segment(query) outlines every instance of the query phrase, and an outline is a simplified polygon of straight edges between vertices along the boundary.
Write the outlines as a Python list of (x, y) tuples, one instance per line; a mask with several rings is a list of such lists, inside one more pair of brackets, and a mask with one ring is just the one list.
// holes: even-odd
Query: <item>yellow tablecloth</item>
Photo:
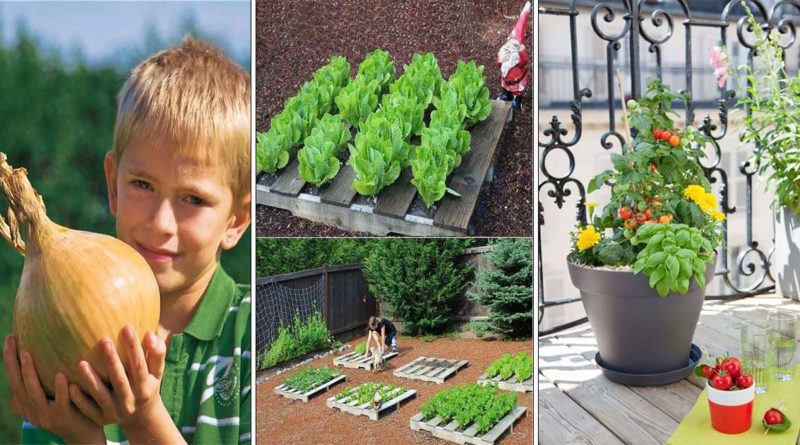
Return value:
[[(765, 394), (755, 396), (752, 424), (751, 429), (744, 433), (733, 435), (721, 433), (713, 429), (711, 423), (707, 398), (707, 390), (703, 390), (691, 411), (684, 418), (678, 428), (668, 440), (668, 445), (758, 445), (762, 444), (779, 445), (792, 445), (797, 443), (798, 432), (800, 431), (800, 365), (795, 370), (795, 378), (789, 382), (781, 382), (773, 381), (769, 383)], [(765, 429), (761, 423), (764, 413), (771, 407), (780, 408), (781, 398), (784, 403), (783, 411), (792, 423), (791, 429), (779, 433), (771, 432), (764, 437)]]

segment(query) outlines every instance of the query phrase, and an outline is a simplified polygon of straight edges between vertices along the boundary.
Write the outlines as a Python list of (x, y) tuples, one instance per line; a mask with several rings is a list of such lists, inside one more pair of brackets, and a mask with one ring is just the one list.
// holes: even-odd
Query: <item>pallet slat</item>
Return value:
[(403, 218), (410, 206), (417, 192), (416, 187), (410, 182), (413, 176), (411, 168), (407, 167), (402, 170), (398, 179), (380, 193), (375, 207), (373, 211), (378, 214), (399, 218)]
[(352, 188), (352, 182), (355, 177), (355, 173), (351, 166), (345, 164), (341, 166), (339, 173), (333, 179), (324, 189), (321, 194), (321, 202), (345, 207), (349, 206), (357, 194)]
[(476, 204), (483, 181), (489, 168), (511, 107), (510, 102), (492, 101), (492, 112), (486, 120), (476, 125), (471, 132), (472, 140), (471, 150), (464, 157), (460, 166), (455, 169), (448, 186), (462, 196), (457, 197), (446, 194), (442, 200), (439, 208), (434, 217), (434, 224), (453, 229), (466, 228)]
[(417, 431), (424, 430), (439, 438), (461, 444), (486, 445), (494, 445), (503, 434), (508, 430), (513, 429), (513, 424), (520, 418), (526, 414), (527, 408), (521, 406), (517, 406), (505, 416), (491, 429), (485, 434), (481, 436), (476, 436), (477, 428), (475, 425), (468, 425), (466, 429), (462, 432), (457, 431), (456, 422), (452, 421), (445, 426), (441, 426), (441, 418), (437, 416), (427, 422), (423, 420), (424, 416), (421, 412), (413, 416), (410, 420), (410, 426), (412, 430)]
[(499, 389), (518, 392), (533, 392), (533, 376), (522, 383), (516, 381), (516, 377), (512, 375), (508, 380), (502, 380), (499, 375), (490, 379), (486, 377), (485, 373), (478, 378), (477, 383), (483, 385), (492, 383), (497, 385)]
[(283, 195), (296, 197), (300, 192), (306, 183), (299, 176), (299, 161), (295, 158), (286, 168), (271, 187), (270, 190)]

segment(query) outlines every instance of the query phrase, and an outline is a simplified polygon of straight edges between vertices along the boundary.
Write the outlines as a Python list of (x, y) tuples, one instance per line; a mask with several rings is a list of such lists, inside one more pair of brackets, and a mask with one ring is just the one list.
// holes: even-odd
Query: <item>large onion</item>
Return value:
[[(130, 245), (110, 236), (69, 229), (54, 223), (47, 217), (43, 201), (28, 181), (25, 168), (12, 169), (0, 152), (0, 185), (9, 202), (7, 223), (0, 215), (0, 234), (25, 257), (21, 280), (16, 296), (13, 318), (13, 330), (20, 348), (30, 351), (43, 387), (52, 396), (55, 373), (63, 372), (69, 381), (82, 385), (77, 364), (86, 359), (105, 380), (106, 370), (99, 352), (99, 341), (106, 336), (112, 340), (124, 363), (126, 359), (125, 350), (121, 346), (121, 329), (130, 323), (142, 338), (149, 331), (155, 331), (158, 325), (160, 310), (159, 290), (154, 276), (147, 262)], [(25, 235), (25, 242), (20, 235), (20, 227)]]

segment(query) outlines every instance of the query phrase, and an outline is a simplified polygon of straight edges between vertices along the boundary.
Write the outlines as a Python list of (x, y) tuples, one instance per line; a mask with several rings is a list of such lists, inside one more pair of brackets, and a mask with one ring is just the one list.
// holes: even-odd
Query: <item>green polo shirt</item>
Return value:
[[(166, 358), (165, 370), (161, 385), (161, 398), (171, 417), (188, 443), (205, 444), (234, 444), (251, 442), (251, 301), (249, 285), (238, 285), (218, 266), (193, 318), (183, 333), (173, 335)], [(21, 444), (64, 443), (61, 439), (47, 431), (24, 422)], [(108, 424), (104, 429), (108, 444), (128, 443), (120, 427)]]

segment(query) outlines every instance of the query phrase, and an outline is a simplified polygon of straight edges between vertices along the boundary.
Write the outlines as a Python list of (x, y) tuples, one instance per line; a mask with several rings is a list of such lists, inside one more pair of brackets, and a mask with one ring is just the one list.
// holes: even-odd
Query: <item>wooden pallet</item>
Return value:
[(274, 392), (286, 398), (300, 400), (305, 403), (309, 401), (310, 398), (320, 392), (329, 390), (333, 385), (346, 380), (346, 375), (339, 375), (331, 380), (311, 389), (301, 393), (300, 391), (287, 388), (283, 383), (275, 388)]
[(339, 409), (343, 411), (348, 412), (354, 415), (363, 415), (374, 421), (378, 420), (381, 414), (392, 408), (397, 408), (394, 410), (399, 410), (400, 403), (416, 396), (417, 391), (412, 389), (407, 389), (403, 392), (403, 388), (397, 388), (388, 394), (392, 397), (389, 401), (382, 404), (379, 410), (374, 410), (371, 401), (360, 405), (355, 401), (350, 401), (348, 397), (336, 401), (334, 397), (329, 398), (326, 403), (328, 407)]
[(469, 221), (475, 208), (481, 187), (489, 172), (499, 140), (511, 108), (510, 102), (494, 100), (492, 104), (492, 111), (488, 118), (471, 129), (471, 148), (451, 175), (448, 187), (460, 194), (460, 198), (447, 194), (436, 204), (436, 210), (432, 218), (407, 213), (417, 192), (415, 186), (410, 182), (412, 175), (410, 167), (404, 169), (397, 181), (378, 194), (374, 205), (355, 204), (356, 193), (351, 186), (356, 173), (349, 165), (343, 165), (335, 178), (324, 188), (319, 196), (302, 192), (306, 184), (298, 175), (299, 164), (296, 158), (282, 171), (272, 185), (257, 184), (256, 200), (258, 204), (289, 210), (296, 216), (335, 226), (344, 230), (366, 232), (381, 235), (392, 233), (416, 236), (459, 236), (467, 233)]
[(457, 425), (455, 419), (446, 425), (440, 425), (442, 420), (439, 415), (428, 421), (423, 421), (423, 415), (421, 412), (412, 417), (410, 421), (411, 430), (418, 431), (422, 430), (430, 432), (434, 436), (442, 439), (461, 444), (486, 445), (494, 445), (503, 434), (510, 429), (513, 433), (513, 424), (527, 412), (527, 407), (518, 406), (505, 416), (491, 429), (485, 434), (481, 436), (476, 436), (478, 427), (474, 424), (469, 426), (464, 431), (456, 431)]
[(453, 360), (436, 358), (420, 357), (413, 361), (399, 368), (392, 373), (396, 376), (409, 379), (420, 380), (441, 384), (449, 377), (454, 374), (461, 368), (468, 365), (468, 360)]
[(487, 378), (485, 373), (478, 378), (477, 383), (483, 385), (493, 383), (497, 385), (499, 389), (524, 393), (527, 392), (533, 392), (533, 376), (523, 382), (517, 382), (516, 378), (513, 374), (508, 380), (502, 380), (500, 376), (498, 375), (491, 379)]
[[(371, 370), (372, 368), (372, 355), (365, 356), (360, 353), (352, 352), (347, 354), (334, 358), (333, 363), (335, 366), (339, 366), (349, 368)], [(398, 355), (398, 352), (389, 352), (383, 355), (384, 362)]]

